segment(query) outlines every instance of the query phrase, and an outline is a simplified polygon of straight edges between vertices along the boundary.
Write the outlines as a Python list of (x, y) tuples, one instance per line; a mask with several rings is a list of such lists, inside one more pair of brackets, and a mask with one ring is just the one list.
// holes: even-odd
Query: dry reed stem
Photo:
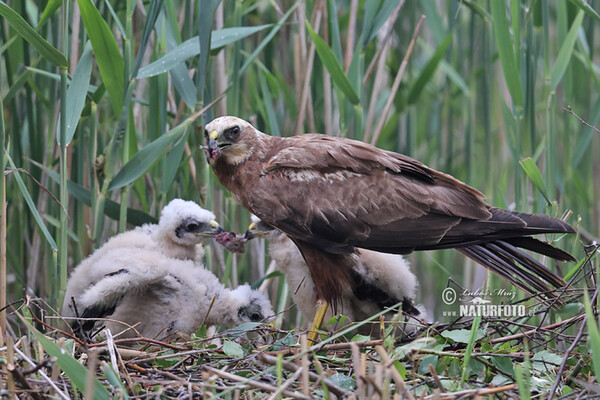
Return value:
[[(587, 316), (585, 313), (582, 320), (581, 325), (576, 337), (566, 352), (562, 362), (559, 367), (553, 387), (547, 400), (552, 400), (557, 390), (560, 380), (560, 378), (572, 351), (573, 351), (580, 341), (583, 335), (586, 326)], [(600, 286), (597, 286), (595, 290), (593, 295), (589, 303), (594, 305), (599, 294)]]
[[(212, 367), (206, 366), (201, 367), (206, 371), (222, 378), (237, 382), (243, 383), (249, 386), (268, 391), (269, 392), (275, 392), (279, 389), (275, 386), (254, 380), (246, 378), (227, 372)], [(284, 389), (283, 394), (292, 398), (305, 400), (311, 399), (311, 397), (288, 391)]]
[(347, 75), (352, 61), (356, 32), (357, 13), (358, 5), (358, 0), (351, 0), (350, 11), (348, 30), (346, 46), (344, 64), (344, 70)]
[[(309, 367), (308, 358), (306, 358), (306, 369), (304, 362), (299, 366), (290, 361), (282, 361), (282, 367), (288, 371), (295, 373), (299, 370), (303, 370), (303, 374), (307, 379), (307, 381), (318, 382), (322, 380), (321, 376), (315, 373), (309, 371)], [(331, 382), (324, 380), (324, 382), (328, 389), (332, 392), (337, 396), (347, 396), (351, 394), (350, 392), (338, 386)], [(267, 364), (272, 365), (276, 365), (277, 361), (277, 357), (272, 356), (267, 354), (259, 354), (259, 360)], [(300, 383), (304, 384), (303, 382)]]
[[(323, 81), (323, 107), (324, 111), (322, 116), (325, 128), (325, 133), (332, 136), (338, 132), (334, 132), (333, 115), (332, 93), (331, 78), (325, 66), (322, 67)], [(323, 8), (323, 38), (327, 44), (329, 43), (328, 26), (328, 9), (326, 5)]]
[[(214, 58), (215, 93), (225, 93), (228, 85), (228, 80), (226, 63), (225, 58), (225, 50), (218, 53)], [(215, 20), (214, 29), (223, 29), (224, 25), (224, 19), (223, 2), (220, 2), (215, 12), (214, 19)], [(216, 106), (218, 115), (227, 115), (227, 101), (225, 95), (222, 100)]]
[(390, 94), (380, 117), (372, 139), (371, 144), (375, 145), (382, 131), (389, 112), (392, 106), (396, 94), (398, 90), (404, 73), (408, 64), (408, 61), (411, 55), (417, 38), (422, 28), (425, 17), (423, 14), (418, 22), (409, 45), (409, 46), (394, 80)]
[(584, 318), (584, 314), (581, 314), (559, 322), (539, 327), (520, 333), (498, 338), (492, 339), (490, 341), (491, 344), (493, 344), (519, 339), (533, 335), (537, 333), (545, 333), (545, 331), (549, 331), (548, 333), (555, 333), (550, 331), (555, 328), (577, 321)]
[(277, 391), (271, 394), (267, 399), (268, 400), (274, 400), (279, 396), (293, 383), (294, 383), (303, 372), (303, 368), (299, 367), (294, 374), (278, 387)]
[[(478, 389), (466, 390), (457, 392), (449, 393), (439, 393), (439, 399), (455, 399), (471, 397), (487, 395), (492, 395), (508, 391), (517, 389), (517, 384), (511, 384), (494, 388)], [(435, 399), (434, 395), (429, 396), (423, 398), (425, 399)]]
[(90, 351), (87, 353), (88, 357), (87, 364), (87, 368), (88, 372), (86, 376), (85, 387), (85, 399), (92, 399), (94, 391), (94, 380), (96, 375), (98, 363), (98, 353), (95, 351)]
[(393, 26), (398, 17), (400, 10), (406, 0), (401, 0), (392, 13), (384, 25), (387, 29), (383, 40), (380, 47), (366, 73), (363, 82), (363, 86), (366, 85), (367, 80), (376, 61), (377, 68), (370, 99), (363, 141), (367, 143), (369, 142), (371, 129), (372, 127), (377, 99), (383, 87), (386, 76), (384, 73), (388, 54), (391, 48), (391, 44), (390, 39), (393, 32)]
[[(379, 345), (383, 344), (383, 340), (377, 339), (379, 340), (372, 340), (360, 342), (349, 342), (337, 343), (325, 345), (317, 345), (311, 347), (315, 351), (323, 351), (346, 350), (351, 349), (351, 346), (355, 345), (359, 347), (367, 347)], [(267, 352), (264, 354), (274, 355), (281, 354), (285, 355), (289, 355), (294, 354), (294, 348)]]
[[(9, 371), (9, 366), (15, 366), (14, 353), (14, 339), (11, 335), (6, 338), (7, 351), (6, 349), (6, 356), (7, 364), (3, 366), (3, 370), (7, 372)], [(12, 374), (8, 374), (7, 387), (10, 393), (15, 393), (15, 383)], [(17, 398), (14, 394), (12, 398)]]
[[(7, 327), (6, 315), (7, 299), (7, 270), (6, 247), (7, 240), (6, 235), (6, 231), (7, 227), (6, 222), (6, 214), (7, 210), (6, 203), (6, 190), (2, 191), (2, 197), (0, 200), (0, 346), (3, 346), (5, 342), (6, 331)], [(4, 189), (6, 189), (6, 179), (4, 172), (0, 178), (2, 180), (1, 184)], [(0, 151), (4, 151), (1, 148)]]
[[(301, 93), (299, 104), (299, 111), (296, 120), (296, 124), (294, 132), (295, 135), (302, 133), (306, 111), (307, 109), (310, 90), (310, 84), (316, 48), (314, 42), (311, 42), (310, 48), (308, 54), (308, 58), (302, 82)], [(321, 21), (321, 11), (318, 10), (315, 17), (315, 22), (314, 26), (315, 32), (319, 32)]]
[(303, 368), (303, 372), (301, 382), (302, 391), (305, 396), (310, 396), (310, 392), (309, 369), (310, 365), (309, 363), (307, 351), (308, 347), (307, 340), (307, 335), (303, 333), (300, 337), (301, 351), (303, 354), (301, 358), (301, 364)]
[(414, 400), (414, 398), (408, 389), (402, 377), (393, 364), (394, 360), (392, 360), (382, 345), (376, 345), (375, 349), (384, 365), (391, 373), (395, 383), (401, 392), (402, 396), (406, 396), (410, 400)]
[[(70, 400), (69, 396), (67, 395), (57, 387), (53, 380), (44, 373), (41, 369), (38, 373), (52, 388), (55, 392), (58, 395), (65, 400)], [(19, 356), (33, 367), (36, 367), (37, 365), (33, 360), (15, 346), (14, 349)], [(42, 354), (44, 353), (39, 353)]]

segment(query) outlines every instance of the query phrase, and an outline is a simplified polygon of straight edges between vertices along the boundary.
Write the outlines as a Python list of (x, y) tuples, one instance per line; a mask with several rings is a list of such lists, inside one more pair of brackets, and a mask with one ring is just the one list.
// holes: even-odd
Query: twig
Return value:
[[(306, 368), (300, 367), (293, 363), (289, 361), (282, 361), (282, 367), (287, 370), (295, 373), (301, 369), (303, 370), (310, 381), (317, 382), (323, 378), (315, 373), (311, 372)], [(324, 383), (328, 386), (329, 390), (337, 396), (342, 397), (348, 397), (351, 393), (329, 381), (325, 380)], [(261, 361), (271, 365), (276, 365), (277, 361), (276, 357), (266, 354), (259, 354), (258, 359)]]
[(139, 364), (147, 362), (153, 362), (158, 360), (167, 359), (189, 355), (194, 355), (208, 352), (211, 350), (203, 349), (197, 349), (195, 350), (191, 350), (178, 353), (174, 354), (168, 354), (151, 357), (135, 360), (128, 360), (127, 364)]
[(590, 124), (581, 118), (576, 114), (573, 112), (571, 106), (566, 106), (568, 107), (563, 107), (563, 111), (564, 110), (573, 115), (584, 125), (585, 125), (592, 129), (598, 133), (600, 133), (600, 130), (594, 126)]
[[(489, 395), (503, 392), (516, 389), (518, 385), (514, 384), (502, 386), (501, 387), (482, 389), (478, 389), (466, 390), (457, 392), (449, 393), (445, 393), (437, 394), (438, 398), (444, 399), (459, 398), (471, 397), (475, 397), (483, 395)], [(435, 395), (431, 395), (424, 398), (425, 399), (433, 399)]]
[(111, 329), (104, 329), (103, 333), (104, 333), (106, 339), (107, 347), (112, 365), (112, 366), (116, 373), (118, 370), (118, 364), (116, 355), (115, 350), (115, 345), (112, 334), (110, 330)]
[(490, 340), (490, 343), (493, 344), (504, 342), (530, 336), (541, 331), (551, 330), (561, 326), (578, 320), (583, 318), (585, 314), (581, 314), (571, 318), (552, 324), (543, 326), (543, 327), (532, 329), (524, 332), (503, 337)]
[[(186, 386), (190, 384), (190, 382), (170, 372), (154, 368), (154, 369), (149, 370), (145, 370), (145, 372), (152, 372), (174, 380), (178, 382), (183, 386)], [(192, 389), (196, 391), (201, 391), (200, 387), (196, 385), (191, 385)]]
[[(239, 382), (243, 383), (247, 385), (271, 392), (276, 392), (278, 387), (248, 378), (246, 378), (233, 374), (214, 368), (204, 365), (206, 366), (201, 367), (206, 371), (232, 381)], [(297, 399), (304, 399), (308, 400), (312, 398), (310, 397), (286, 390), (282, 393), (285, 395)]]
[(94, 381), (98, 364), (98, 355), (96, 351), (93, 350), (88, 352), (87, 369), (88, 369), (85, 382), (85, 398), (92, 399), (94, 394)]
[(446, 392), (446, 390), (443, 385), (433, 365), (431, 364), (429, 364), (429, 371), (434, 380), (435, 383), (438, 387), (441, 393)]
[(399, 390), (402, 397), (410, 400), (414, 400), (412, 393), (408, 389), (402, 377), (393, 364), (394, 361), (390, 358), (383, 346), (378, 345), (374, 347), (376, 351), (380, 357), (383, 364), (391, 373), (395, 383)]
[(310, 384), (309, 386), (310, 381), (308, 356), (307, 351), (308, 346), (307, 341), (307, 335), (303, 333), (300, 337), (301, 350), (303, 354), (301, 358), (301, 362), (303, 369), (303, 373), (301, 383), (303, 394), (309, 396), (310, 394)]
[(267, 399), (268, 400), (274, 400), (284, 392), (292, 383), (296, 381), (298, 377), (302, 374), (304, 368), (300, 367), (299, 367), (293, 375), (288, 379), (280, 386), (278, 387), (277, 391), (271, 394)]
[[(585, 328), (587, 319), (587, 315), (584, 314), (579, 331), (575, 339), (571, 345), (568, 349), (558, 370), (554, 384), (547, 400), (552, 400), (557, 390), (560, 381), (561, 376), (563, 372), (567, 362), (570, 357), (571, 353), (575, 348), (581, 339)], [(590, 302), (593, 305), (599, 293), (600, 286), (597, 286)]]
[(35, 400), (44, 400), (45, 398), (40, 392), (39, 394), (39, 389), (32, 387), (19, 367), (14, 365), (10, 364), (7, 367), (8, 372), (10, 372), (12, 376), (19, 384), (22, 388), (26, 390), (29, 395)]
[(391, 91), (383, 110), (371, 141), (371, 144), (375, 145), (380, 135), (392, 105), (408, 63), (408, 61), (411, 55), (417, 38), (422, 28), (425, 17), (423, 14), (418, 22), (406, 53), (393, 83)]
[(350, 348), (352, 352), (352, 364), (354, 368), (356, 376), (356, 381), (357, 387), (356, 391), (358, 395), (358, 398), (365, 398), (366, 394), (366, 388), (363, 383), (365, 375), (365, 367), (361, 359), (361, 354), (358, 346), (354, 343), (350, 341)]
[[(320, 346), (312, 351), (327, 351), (342, 350), (346, 350), (350, 349), (351, 345), (348, 341), (343, 343), (338, 343)], [(383, 340), (373, 340), (361, 342), (351, 342), (360, 347), (367, 347), (379, 345), (383, 345)], [(277, 351), (273, 351), (267, 352), (264, 354), (272, 355), (276, 355), (281, 354), (286, 355), (290, 355), (294, 354), (295, 348), (286, 348), (288, 349)]]
[[(42, 378), (48, 382), (49, 384), (55, 391), (60, 397), (66, 400), (70, 400), (70, 399), (64, 392), (60, 390), (52, 380), (42, 371), (38, 371), (38, 372)], [(20, 350), (14, 346), (14, 350), (18, 355), (32, 366), (35, 367), (37, 364), (34, 362), (28, 357)]]

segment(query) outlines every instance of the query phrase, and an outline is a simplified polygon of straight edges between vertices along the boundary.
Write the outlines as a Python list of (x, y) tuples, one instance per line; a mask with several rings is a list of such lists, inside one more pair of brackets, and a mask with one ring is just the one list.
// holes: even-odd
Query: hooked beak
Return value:
[(222, 144), (219, 143), (218, 140), (219, 135), (218, 135), (217, 131), (212, 131), (209, 135), (208, 145), (206, 149), (208, 157), (209, 157), (214, 160), (215, 159), (220, 155)]
[(224, 232), (224, 229), (219, 225), (217, 221), (213, 220), (211, 220), (208, 225), (208, 229), (205, 230), (200, 232), (196, 232), (195, 235), (204, 238), (209, 238), (213, 237), (218, 234)]
[(265, 236), (274, 229), (261, 221), (258, 222), (254, 222), (250, 224), (247, 230), (244, 235), (245, 239), (249, 240)]

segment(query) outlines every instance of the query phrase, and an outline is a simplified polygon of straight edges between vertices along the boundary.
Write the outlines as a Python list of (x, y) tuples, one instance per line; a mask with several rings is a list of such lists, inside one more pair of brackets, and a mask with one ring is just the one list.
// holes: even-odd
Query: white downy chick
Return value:
[(203, 252), (199, 243), (224, 231), (216, 221), (213, 213), (204, 209), (194, 202), (180, 199), (173, 199), (162, 210), (158, 224), (145, 224), (132, 230), (114, 236), (80, 263), (72, 272), (68, 282), (62, 309), (64, 316), (74, 316), (70, 298), (79, 296), (82, 292), (102, 278), (104, 275), (94, 270), (108, 252), (117, 249), (129, 249), (138, 248), (158, 251), (169, 257), (180, 259), (190, 259), (202, 266)]
[[(80, 326), (76, 319), (70, 320), (73, 326), (84, 331), (89, 331), (102, 323), (115, 334), (125, 331), (120, 337), (165, 337), (174, 332), (190, 334), (204, 323), (208, 325), (236, 326), (244, 322), (258, 322), (272, 315), (273, 311), (269, 301), (260, 292), (252, 290), (246, 284), (232, 290), (225, 288), (213, 273), (203, 268), (198, 268), (193, 261), (169, 257), (158, 251), (136, 248), (110, 250), (93, 267), (95, 274), (101, 277), (92, 285), (80, 293), (74, 299), (79, 316), (84, 320)], [(107, 321), (86, 320), (86, 318), (107, 318)], [(136, 328), (126, 330), (132, 325)]]

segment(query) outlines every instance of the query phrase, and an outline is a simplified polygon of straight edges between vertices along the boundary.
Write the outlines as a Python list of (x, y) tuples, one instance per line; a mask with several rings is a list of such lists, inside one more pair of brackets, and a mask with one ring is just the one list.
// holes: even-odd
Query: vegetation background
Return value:
[[(161, 208), (173, 197), (193, 200), (214, 211), (223, 227), (242, 233), (249, 223), (248, 213), (239, 207), (209, 172), (202, 149), (203, 125), (214, 117), (229, 114), (247, 119), (264, 132), (283, 136), (312, 132), (351, 137), (412, 156), (481, 190), (493, 206), (565, 217), (581, 234), (549, 239), (582, 259), (585, 255), (583, 245), (598, 239), (600, 226), (600, 132), (581, 122), (573, 113), (594, 126), (600, 117), (600, 0), (553, 1), (317, 0), (313, 1), (265, 0), (179, 0), (80, 0), (14, 1), (0, 2), (1, 85), (0, 162), (6, 172), (0, 190), (4, 211), (0, 225), (0, 307), (26, 297), (43, 299), (53, 308), (60, 304), (69, 271), (109, 237), (130, 227), (157, 220)], [(453, 250), (410, 255), (411, 262), (421, 284), (418, 302), (425, 304), (433, 320), (442, 320), (441, 292), (450, 277), (464, 288), (479, 289), (489, 274)], [(270, 262), (263, 242), (258, 242), (244, 255), (232, 255), (212, 245), (205, 264), (229, 285), (262, 279)], [(270, 297), (279, 312), (290, 307), (289, 290), (279, 276), (270, 277)], [(301, 322), (292, 309), (279, 323), (284, 330), (299, 326)], [(582, 265), (555, 265), (561, 275), (572, 276)], [(491, 277), (491, 287), (507, 287), (499, 278)]]

